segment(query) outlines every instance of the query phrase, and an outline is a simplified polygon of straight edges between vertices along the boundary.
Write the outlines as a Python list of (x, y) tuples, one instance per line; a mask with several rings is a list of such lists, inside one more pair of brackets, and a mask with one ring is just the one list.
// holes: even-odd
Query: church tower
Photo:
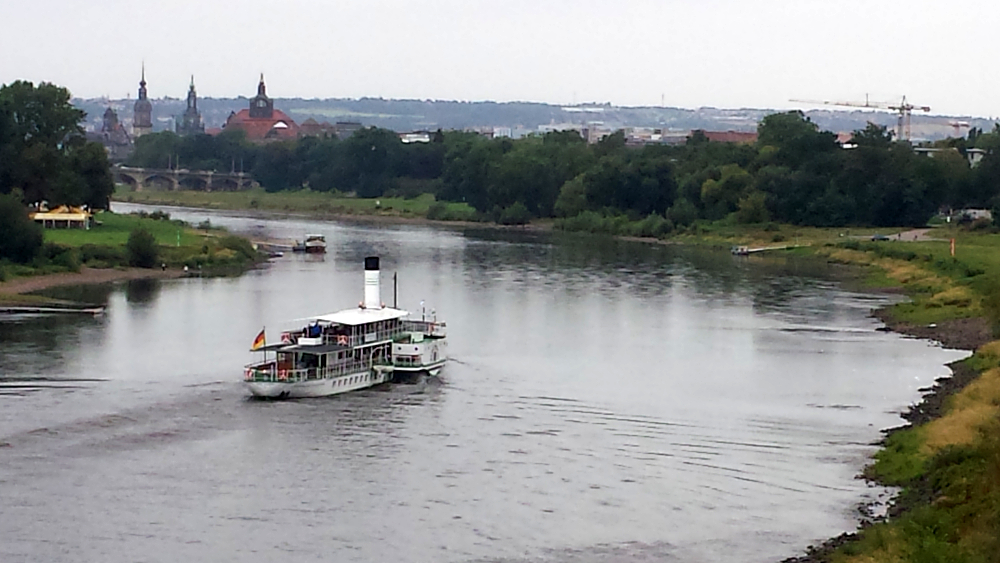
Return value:
[(200, 134), (204, 134), (204, 126), (201, 116), (197, 108), (197, 96), (194, 83), (194, 78), (192, 74), (187, 100), (187, 107), (181, 119), (176, 125), (176, 131), (178, 135), (185, 136)]
[(133, 139), (152, 132), (152, 106), (148, 98), (143, 63), (142, 70), (141, 79), (139, 83), (138, 98), (134, 105), (133, 124)]
[(273, 104), (273, 100), (266, 95), (266, 88), (263, 73), (261, 73), (260, 79), (256, 96), (250, 100), (249, 115), (250, 118), (258, 118), (271, 119), (274, 113)]

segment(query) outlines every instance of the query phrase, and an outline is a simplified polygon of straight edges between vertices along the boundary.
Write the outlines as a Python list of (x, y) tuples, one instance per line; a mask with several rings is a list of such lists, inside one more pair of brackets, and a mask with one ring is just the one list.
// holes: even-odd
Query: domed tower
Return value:
[(133, 124), (133, 138), (137, 138), (152, 131), (152, 105), (148, 98), (148, 96), (144, 74), (144, 63), (142, 69), (141, 79), (139, 83), (138, 98), (134, 105)]
[(273, 104), (273, 100), (266, 95), (266, 88), (264, 80), (263, 73), (261, 73), (260, 80), (258, 87), (257, 95), (250, 100), (249, 115), (250, 118), (260, 118), (271, 119), (274, 113)]

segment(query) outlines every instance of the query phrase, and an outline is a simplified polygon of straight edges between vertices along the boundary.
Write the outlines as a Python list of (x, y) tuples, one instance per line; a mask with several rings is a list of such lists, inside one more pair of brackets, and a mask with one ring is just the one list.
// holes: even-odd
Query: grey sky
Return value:
[(1000, 3), (983, 1), (733, 0), (269, 0), (170, 0), (163, 3), (139, 0), (1, 0), (0, 15), (0, 82), (24, 79), (55, 82), (84, 97), (135, 95), (141, 62), (145, 60), (151, 97), (184, 97), (190, 74), (195, 75), (199, 96), (253, 96), (259, 72), (265, 72), (269, 94), (278, 97), (371, 97), (553, 102), (607, 101), (619, 105), (660, 105), (688, 107), (794, 107), (789, 98), (823, 99), (894, 100), (905, 94), (912, 103), (931, 105), (934, 113), (1000, 116), (991, 44), (1000, 16)]

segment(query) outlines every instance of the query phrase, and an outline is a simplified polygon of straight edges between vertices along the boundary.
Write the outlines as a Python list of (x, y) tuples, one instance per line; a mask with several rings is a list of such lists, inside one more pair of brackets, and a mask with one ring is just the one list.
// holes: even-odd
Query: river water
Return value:
[[(314, 232), (326, 234), (330, 252), (324, 257), (289, 255), (241, 277), (138, 282), (54, 291), (55, 295), (107, 304), (102, 317), (6, 317), (0, 321), (0, 561), (79, 562), (409, 561), (420, 562), (774, 561), (795, 554), (811, 543), (855, 527), (855, 505), (880, 493), (855, 478), (883, 428), (902, 424), (898, 414), (961, 353), (881, 331), (867, 313), (886, 298), (844, 291), (822, 264), (763, 257), (734, 258), (724, 253), (533, 233), (262, 219), (174, 209), (174, 217), (211, 222), (270, 239), (290, 239)], [(393, 386), (333, 398), (282, 402), (250, 401), (240, 382), (250, 343), (262, 326), (273, 341), (289, 321), (352, 306), (362, 298), (362, 258), (382, 256), (384, 302), (392, 303), (391, 273), (399, 272), (399, 307), (436, 314), (448, 322), (452, 358), (440, 381), (422, 391)]]

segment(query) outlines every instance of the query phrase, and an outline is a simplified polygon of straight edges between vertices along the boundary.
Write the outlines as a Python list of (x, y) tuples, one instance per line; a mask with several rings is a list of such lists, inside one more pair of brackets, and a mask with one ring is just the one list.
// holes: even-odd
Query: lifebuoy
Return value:
[(340, 345), (345, 345), (345, 347), (348, 343), (348, 339), (347, 336), (343, 335), (338, 335), (337, 339), (337, 343)]
[(287, 380), (288, 378), (288, 374), (286, 370), (279, 370), (278, 375), (278, 379), (281, 380)]
[(247, 368), (246, 370), (245, 368), (245, 380), (250, 380), (254, 379), (254, 373), (252, 369), (251, 368)]

